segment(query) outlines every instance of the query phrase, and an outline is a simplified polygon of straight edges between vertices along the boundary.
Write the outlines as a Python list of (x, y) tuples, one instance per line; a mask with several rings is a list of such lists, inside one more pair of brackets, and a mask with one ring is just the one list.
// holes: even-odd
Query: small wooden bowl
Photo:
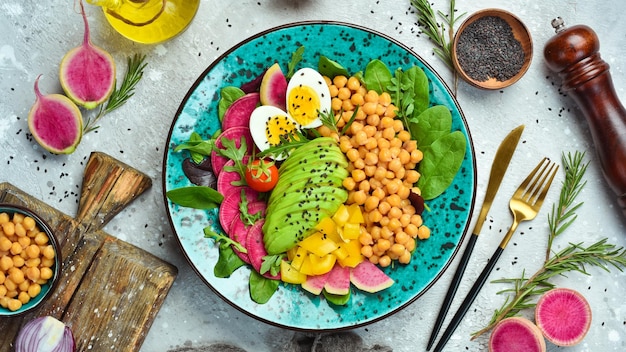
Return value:
[[(472, 85), (479, 88), (495, 90), (507, 87), (518, 81), (527, 71), (531, 63), (533, 51), (533, 45), (531, 36), (529, 31), (522, 21), (514, 15), (504, 10), (491, 8), (478, 11), (467, 18), (458, 29), (452, 44), (451, 53), (453, 64), (460, 77)], [(459, 39), (468, 26), (485, 17), (497, 17), (504, 20), (511, 27), (514, 37), (521, 45), (524, 57), (521, 67), (517, 73), (511, 77), (505, 80), (499, 80), (489, 74), (489, 78), (481, 81), (474, 78), (464, 69), (459, 61), (459, 55), (463, 55), (458, 50)]]
[(0, 206), (0, 213), (7, 213), (12, 220), (14, 214), (21, 214), (33, 218), (37, 227), (48, 236), (48, 244), (52, 245), (55, 253), (54, 263), (52, 267), (53, 274), (51, 278), (47, 280), (46, 284), (41, 285), (41, 291), (27, 303), (22, 305), (20, 309), (12, 311), (7, 308), (0, 306), (0, 318), (21, 315), (33, 310), (43, 303), (52, 293), (60, 277), (62, 263), (61, 256), (60, 245), (50, 226), (38, 215), (29, 209), (18, 205), (1, 203)]

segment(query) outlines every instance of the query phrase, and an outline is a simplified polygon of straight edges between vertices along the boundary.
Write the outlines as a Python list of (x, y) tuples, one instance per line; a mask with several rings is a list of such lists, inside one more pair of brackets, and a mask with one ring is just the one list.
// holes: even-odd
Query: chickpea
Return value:
[(427, 239), (430, 237), (430, 230), (428, 227), (424, 226), (420, 226), (418, 229), (418, 238), (422, 240)]
[(382, 267), (388, 267), (391, 263), (391, 259), (388, 255), (384, 255), (378, 259), (378, 264)]
[(333, 84), (338, 88), (342, 88), (346, 86), (348, 79), (348, 78), (342, 75), (338, 75), (333, 78)]
[(12, 311), (16, 311), (20, 309), (23, 305), (23, 304), (20, 300), (16, 299), (9, 299), (8, 302), (7, 308)]

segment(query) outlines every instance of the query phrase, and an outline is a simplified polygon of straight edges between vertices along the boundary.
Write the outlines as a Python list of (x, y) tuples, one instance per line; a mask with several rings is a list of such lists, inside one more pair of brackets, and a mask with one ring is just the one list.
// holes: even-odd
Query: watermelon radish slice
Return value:
[(243, 190), (246, 198), (249, 202), (253, 202), (257, 200), (258, 194), (257, 192), (246, 186), (240, 186), (242, 187), (232, 188), (230, 192), (224, 195), (224, 198), (219, 208), (219, 221), (224, 231), (228, 231), (232, 222), (235, 217), (239, 217), (240, 213), (239, 209), (239, 205), (241, 201), (241, 190)]
[(327, 283), (330, 272), (320, 275), (308, 276), (305, 282), (301, 284), (302, 288), (315, 295), (319, 295), (322, 291)]
[[(238, 127), (233, 127), (223, 131), (216, 139), (215, 143), (215, 147), (222, 149), (223, 145), (221, 141), (222, 138), (227, 138), (235, 141), (235, 145), (240, 148), (241, 142), (241, 138), (244, 137), (247, 145), (247, 154), (252, 154), (252, 149), (254, 145), (250, 131), (249, 127), (244, 127), (240, 126)], [(217, 152), (213, 151), (211, 154), (211, 161), (214, 173), (219, 176), (220, 172), (222, 171), (223, 167), (228, 161), (229, 159), (218, 154)]]
[(328, 293), (336, 295), (345, 295), (349, 293), (350, 289), (350, 275), (351, 267), (342, 267), (341, 265), (335, 264), (331, 270), (328, 274), (327, 280), (325, 284), (324, 283), (324, 288)]
[(268, 68), (263, 76), (259, 90), (260, 96), (260, 101), (262, 105), (268, 105), (273, 106), (286, 112), (286, 95), (288, 84), (285, 76), (282, 71), (279, 63), (275, 63)]
[[(238, 243), (245, 248), (247, 248), (247, 235), (248, 229), (245, 225), (239, 218), (240, 217), (235, 217), (233, 220), (229, 230), (227, 233), (230, 238)], [(235, 246), (231, 246), (236, 255), (244, 261), (245, 263), (250, 264), (250, 259), (247, 253), (240, 252)]]
[[(260, 273), (261, 268), (263, 261), (263, 257), (267, 256), (267, 252), (264, 245), (262, 228), (264, 223), (264, 219), (260, 219), (262, 220), (257, 221), (253, 226), (249, 228), (247, 236), (246, 249), (247, 249), (251, 264), (256, 271)], [(280, 280), (280, 273), (273, 277), (269, 272), (265, 272), (264, 276), (270, 279)]]
[(237, 99), (229, 106), (224, 115), (222, 123), (222, 129), (226, 130), (233, 127), (249, 127), (250, 116), (252, 112), (260, 102), (259, 93), (249, 93)]
[(359, 289), (366, 292), (373, 293), (383, 290), (393, 285), (394, 281), (382, 271), (379, 267), (367, 260), (364, 260), (351, 270), (350, 277), (350, 281)]
[[(265, 215), (265, 211), (267, 206), (265, 202), (258, 200), (254, 200), (248, 204), (248, 214), (254, 215), (260, 213), (263, 218)], [(241, 216), (235, 216), (232, 221), (228, 229), (226, 231), (232, 239), (231, 233), (234, 233), (234, 230), (236, 223), (240, 223), (245, 226), (241, 219)], [(246, 228), (246, 234), (247, 232), (247, 226)], [(236, 225), (239, 227), (241, 225)]]
[(494, 328), (489, 339), (489, 352), (546, 352), (546, 347), (545, 341), (538, 327), (529, 320), (522, 317), (512, 317), (501, 320)]
[(542, 295), (536, 304), (535, 313), (535, 320), (537, 325), (547, 340), (558, 346), (573, 346), (581, 342), (589, 330), (592, 318), (592, 313), (588, 301), (578, 292), (568, 288), (554, 288)]
[[(229, 166), (234, 166), (235, 164), (233, 160), (228, 160), (222, 168), (222, 172), (220, 172), (217, 178), (217, 183), (216, 187), (217, 191), (223, 195), (228, 194), (234, 188), (241, 187), (231, 184), (234, 182), (241, 181), (241, 175), (236, 171), (227, 171), (223, 168)], [(247, 155), (243, 160), (243, 164), (247, 163), (249, 157)]]

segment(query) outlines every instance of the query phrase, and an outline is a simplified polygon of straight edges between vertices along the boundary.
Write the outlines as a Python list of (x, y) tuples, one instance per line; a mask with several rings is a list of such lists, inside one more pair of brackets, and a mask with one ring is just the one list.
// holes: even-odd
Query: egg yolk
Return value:
[(275, 115), (268, 118), (266, 123), (265, 132), (267, 140), (270, 146), (274, 146), (280, 144), (281, 140), (280, 139), (281, 137), (288, 138), (290, 133), (296, 129), (296, 124), (292, 121), (285, 115)]
[(300, 85), (292, 88), (287, 99), (288, 111), (291, 117), (302, 126), (306, 126), (313, 122), (318, 116), (320, 108), (320, 100), (318, 94), (309, 86)]

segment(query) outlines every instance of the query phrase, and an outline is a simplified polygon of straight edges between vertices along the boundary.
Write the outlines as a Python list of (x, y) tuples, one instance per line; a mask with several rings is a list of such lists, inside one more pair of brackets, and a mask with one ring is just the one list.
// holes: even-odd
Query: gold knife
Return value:
[(429, 352), (437, 336), (457, 290), (482, 227), (512, 157), (524, 129), (524, 125), (520, 125), (509, 133), (504, 139), (496, 152), (490, 173), (486, 194), (476, 223), (462, 257), (460, 261), (442, 305), (428, 342), (426, 350)]

